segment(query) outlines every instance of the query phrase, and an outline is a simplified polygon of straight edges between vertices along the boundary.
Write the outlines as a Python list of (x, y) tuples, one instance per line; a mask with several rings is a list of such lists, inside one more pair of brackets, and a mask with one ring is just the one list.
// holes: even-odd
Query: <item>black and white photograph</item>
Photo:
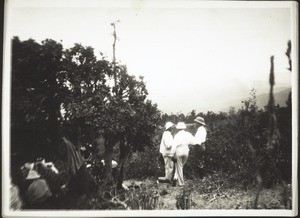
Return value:
[(2, 217), (94, 217), (181, 216), (298, 216), (298, 40), (298, 3), (294, 1), (211, 1), (189, 0), (88, 0), (7, 0), (4, 4), (4, 14), (2, 94)]

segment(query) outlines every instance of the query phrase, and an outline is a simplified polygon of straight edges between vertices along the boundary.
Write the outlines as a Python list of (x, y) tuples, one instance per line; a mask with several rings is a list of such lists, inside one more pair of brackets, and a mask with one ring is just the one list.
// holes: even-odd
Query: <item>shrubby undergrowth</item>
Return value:
[[(280, 135), (280, 145), (275, 157), (271, 156), (270, 152), (267, 146), (268, 122), (268, 113), (266, 109), (258, 109), (256, 103), (255, 90), (252, 90), (248, 99), (244, 101), (244, 106), (236, 111), (232, 109), (227, 113), (222, 112), (218, 113), (209, 112), (205, 114), (201, 113), (195, 114), (191, 118), (191, 113), (187, 115), (163, 115), (164, 120), (162, 123), (169, 120), (174, 122), (179, 121), (189, 122), (199, 115), (205, 118), (207, 125), (207, 141), (205, 142), (206, 150), (204, 151), (198, 146), (190, 146), (190, 150), (189, 157), (184, 169), (185, 178), (192, 179), (201, 178), (206, 175), (216, 172), (221, 172), (229, 176), (231, 182), (241, 183), (246, 188), (250, 186), (255, 186), (258, 172), (261, 172), (264, 187), (271, 187), (279, 181), (274, 172), (274, 166), (271, 165), (271, 158), (275, 158), (277, 166), (286, 182), (291, 182), (291, 107), (287, 105), (286, 107), (276, 107), (276, 114), (278, 118)], [(127, 169), (126, 178), (140, 178), (150, 176), (164, 176), (164, 166), (163, 161), (159, 152), (159, 141), (157, 141), (157, 146), (147, 148), (143, 153), (137, 152), (132, 154)], [(197, 130), (191, 125), (188, 130), (193, 133)]]
[(145, 148), (145, 151), (141, 152), (136, 152), (132, 153), (126, 165), (125, 178), (125, 179), (140, 178), (152, 177), (155, 176), (155, 177), (164, 176), (164, 162), (159, 152), (159, 148), (160, 147), (157, 146), (153, 147), (149, 147)]

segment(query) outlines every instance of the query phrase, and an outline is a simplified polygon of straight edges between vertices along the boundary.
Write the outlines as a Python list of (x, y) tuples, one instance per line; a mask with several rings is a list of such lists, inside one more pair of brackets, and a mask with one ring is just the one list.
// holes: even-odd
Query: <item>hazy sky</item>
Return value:
[(211, 110), (223, 102), (248, 95), (251, 87), (256, 87), (259, 93), (261, 87), (268, 88), (268, 77), (270, 66), (270, 56), (275, 55), (275, 74), (277, 86), (290, 86), (290, 73), (286, 70), (288, 63), (285, 53), (287, 48), (287, 41), (291, 39), (291, 11), (289, 7), (277, 7), (275, 2), (269, 2), (264, 6), (259, 5), (255, 6), (249, 2), (245, 4), (230, 4), (224, 5), (194, 1), (112, 1), (56, 1), (31, 1), (9, 0), (7, 30), (8, 37), (18, 36), (23, 40), (30, 38), (40, 41), (49, 38), (62, 42), (65, 49), (76, 43), (94, 47), (97, 55), (101, 52), (111, 60), (112, 55), (113, 29), (110, 23), (119, 20), (117, 27), (117, 34), (119, 39), (116, 46), (116, 59), (127, 66), (130, 74), (144, 76), (149, 93), (149, 99), (158, 104), (158, 108), (165, 112), (188, 112), (195, 108), (197, 112)]

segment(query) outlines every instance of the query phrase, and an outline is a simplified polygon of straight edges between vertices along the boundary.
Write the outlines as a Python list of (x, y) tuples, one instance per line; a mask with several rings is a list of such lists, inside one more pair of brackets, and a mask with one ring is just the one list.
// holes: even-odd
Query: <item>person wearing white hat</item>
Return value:
[(173, 165), (172, 157), (171, 153), (171, 149), (173, 145), (173, 136), (171, 132), (174, 125), (172, 122), (167, 122), (165, 125), (165, 130), (163, 134), (160, 146), (160, 152), (163, 156), (164, 161), (165, 165), (165, 179), (170, 181), (172, 177)]
[(179, 186), (183, 186), (184, 185), (183, 172), (183, 168), (188, 158), (189, 152), (189, 145), (196, 145), (195, 140), (193, 135), (185, 130), (186, 126), (184, 122), (178, 122), (177, 126), (176, 124), (176, 130), (177, 128), (178, 132), (174, 137), (174, 142), (173, 144), (171, 153), (176, 159), (174, 180), (177, 180)]
[(204, 126), (206, 125), (204, 120), (205, 119), (199, 116), (193, 121), (196, 123), (196, 127), (198, 127), (198, 129), (195, 135), (195, 140), (197, 144), (201, 146), (204, 151), (205, 149), (205, 145), (203, 144), (206, 140), (207, 134), (207, 132)]

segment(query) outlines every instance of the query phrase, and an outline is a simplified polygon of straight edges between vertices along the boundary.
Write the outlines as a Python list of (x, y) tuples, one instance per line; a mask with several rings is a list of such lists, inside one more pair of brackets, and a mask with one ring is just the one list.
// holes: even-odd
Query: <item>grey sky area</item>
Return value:
[(18, 36), (23, 40), (30, 38), (40, 41), (49, 38), (62, 42), (65, 49), (76, 43), (94, 47), (97, 55), (101, 52), (111, 60), (112, 56), (113, 29), (110, 23), (120, 20), (117, 26), (118, 41), (116, 47), (116, 57), (119, 62), (126, 65), (130, 74), (143, 76), (149, 92), (148, 98), (158, 104), (158, 108), (164, 112), (171, 113), (181, 112), (186, 113), (194, 109), (198, 112), (202, 111), (213, 110), (226, 101), (237, 99), (243, 97), (247, 98), (252, 87), (257, 89), (258, 94), (268, 90), (268, 76), (270, 69), (270, 56), (275, 55), (275, 70), (276, 88), (285, 87), (291, 87), (291, 75), (288, 69), (288, 61), (285, 55), (288, 40), (292, 38), (291, 25), (291, 11), (289, 7), (272, 7), (272, 1), (267, 6), (247, 7), (231, 7), (207, 6), (197, 1), (177, 1), (173, 4), (168, 1), (151, 1), (125, 1), (121, 4), (105, 4), (101, 1), (88, 5), (82, 1), (74, 1), (78, 3), (71, 5), (70, 1), (26, 1), (26, 5), (20, 1), (11, 0), (9, 6), (6, 30), (9, 37)]

